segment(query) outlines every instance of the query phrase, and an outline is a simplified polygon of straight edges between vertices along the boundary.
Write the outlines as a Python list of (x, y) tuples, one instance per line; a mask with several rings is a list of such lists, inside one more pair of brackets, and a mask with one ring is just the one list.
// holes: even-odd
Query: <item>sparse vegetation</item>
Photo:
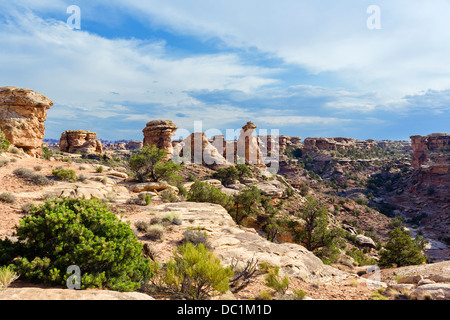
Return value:
[(187, 201), (196, 202), (206, 202), (211, 203), (218, 204), (222, 206), (226, 209), (230, 209), (233, 204), (232, 199), (228, 196), (215, 187), (210, 185), (206, 182), (196, 181), (191, 187), (187, 195)]
[(9, 148), (11, 144), (10, 143), (5, 137), (5, 136), (1, 129), (0, 132), (0, 153), (8, 151)]
[(187, 243), (175, 249), (171, 260), (167, 262), (163, 270), (158, 262), (153, 265), (153, 269), (159, 278), (159, 282), (153, 282), (160, 290), (170, 294), (191, 300), (199, 300), (206, 299), (216, 293), (225, 293), (229, 288), (229, 279), (233, 276), (233, 272), (230, 267), (223, 267), (219, 259), (214, 256), (213, 253), (202, 244), (197, 245), (187, 242)]
[(72, 169), (59, 168), (57, 169), (53, 169), (52, 171), (52, 175), (62, 180), (66, 181), (73, 182), (77, 180), (77, 176), (75, 171)]
[(16, 198), (14, 194), (10, 192), (4, 192), (0, 194), (0, 202), (6, 202), (4, 203), (14, 204), (16, 202)]
[(81, 288), (90, 288), (99, 287), (122, 291), (131, 291), (140, 287), (142, 283), (151, 278), (152, 274), (150, 269), (149, 260), (142, 257), (142, 245), (137, 239), (129, 225), (120, 221), (109, 209), (105, 204), (98, 200), (70, 199), (49, 199), (44, 205), (30, 209), (30, 215), (22, 219), (16, 229), (17, 236), (20, 241), (13, 243), (6, 240), (0, 241), (0, 264), (8, 265), (23, 278), (34, 282), (58, 285), (65, 285), (69, 274), (65, 273), (69, 266), (75, 264), (81, 268)]
[(12, 270), (12, 267), (8, 266), (0, 266), (0, 291), (4, 290), (13, 282), (19, 278), (18, 274)]

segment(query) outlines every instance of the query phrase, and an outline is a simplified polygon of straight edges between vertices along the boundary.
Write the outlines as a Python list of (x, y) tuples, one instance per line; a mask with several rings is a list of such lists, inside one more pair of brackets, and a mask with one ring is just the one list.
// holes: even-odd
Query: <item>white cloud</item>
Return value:
[(218, 37), (231, 46), (244, 47), (255, 46), (260, 50), (282, 58), (285, 62), (300, 65), (313, 73), (333, 72), (356, 88), (371, 88), (380, 92), (390, 99), (432, 88), (439, 90), (450, 88), (450, 18), (450, 3), (445, 0), (426, 1), (410, 0), (389, 1), (385, 0), (375, 1), (381, 10), (381, 30), (369, 30), (365, 24), (369, 16), (365, 10), (373, 3), (369, 1), (307, 1), (293, 0), (275, 1), (253, 0), (244, 1), (230, 0), (207, 1), (203, 0), (185, 0), (164, 1), (160, 0), (142, 1), (111, 1), (137, 16), (146, 17), (149, 24), (205, 38)]
[(207, 54), (190, 57), (173, 58), (167, 50), (163, 41), (152, 42), (143, 40), (108, 39), (83, 31), (70, 30), (63, 21), (44, 20), (27, 11), (20, 14), (11, 9), (9, 19), (0, 25), (0, 40), (4, 49), (0, 51), (0, 81), (6, 85), (25, 87), (44, 93), (58, 105), (66, 106), (59, 116), (73, 116), (77, 111), (82, 117), (91, 112), (91, 116), (105, 118), (122, 114), (127, 111), (116, 106), (127, 101), (137, 104), (162, 104), (167, 111), (202, 105), (197, 101), (189, 97), (187, 92), (191, 90), (238, 89), (246, 92), (277, 81), (270, 78), (271, 70), (265, 68), (245, 65), (235, 54)]

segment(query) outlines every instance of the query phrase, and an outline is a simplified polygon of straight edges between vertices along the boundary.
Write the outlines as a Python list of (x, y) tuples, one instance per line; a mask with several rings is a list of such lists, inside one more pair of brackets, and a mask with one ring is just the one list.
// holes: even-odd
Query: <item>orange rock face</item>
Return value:
[(165, 160), (171, 159), (172, 155), (173, 148), (171, 139), (175, 132), (178, 128), (172, 121), (168, 120), (155, 120), (148, 122), (143, 130), (144, 137), (143, 146), (154, 145), (160, 149), (167, 151), (167, 156)]
[(412, 145), (413, 151), (412, 161), (411, 164), (414, 169), (420, 169), (425, 163), (428, 167), (432, 166), (431, 170), (435, 170), (435, 173), (446, 174), (450, 173), (449, 169), (450, 167), (450, 134), (444, 133), (435, 133), (426, 136), (414, 135), (410, 137)]
[(71, 153), (80, 152), (84, 154), (88, 154), (103, 153), (101, 142), (97, 140), (97, 133), (84, 130), (69, 130), (62, 133), (59, 145), (60, 151), (65, 152)]
[(261, 152), (259, 146), (257, 137), (254, 136), (253, 133), (257, 127), (257, 126), (250, 121), (245, 125), (243, 126), (238, 139), (237, 144), (237, 154), (239, 158), (245, 160), (245, 163), (249, 164), (262, 165), (262, 159)]
[(0, 87), (0, 129), (4, 132), (6, 139), (16, 146), (23, 149), (27, 153), (34, 156), (39, 156), (42, 152), (41, 147), (45, 133), (45, 129), (44, 122), (46, 121), (47, 111), (53, 104), (51, 100), (45, 96), (32, 90), (13, 87)]

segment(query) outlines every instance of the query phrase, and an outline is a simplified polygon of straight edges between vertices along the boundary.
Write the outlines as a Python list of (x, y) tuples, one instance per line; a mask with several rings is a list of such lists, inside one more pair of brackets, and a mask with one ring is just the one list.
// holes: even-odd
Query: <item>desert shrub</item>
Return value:
[(145, 236), (154, 241), (162, 240), (164, 236), (165, 232), (164, 226), (160, 224), (154, 224), (146, 226), (144, 233), (145, 231)]
[(21, 209), (24, 214), (28, 214), (30, 211), (33, 205), (33, 203), (29, 202), (26, 203), (21, 206)]
[(297, 289), (299, 290), (293, 290), (294, 298), (297, 300), (303, 300), (305, 299), (307, 294), (306, 293), (306, 292), (301, 289)]
[(37, 165), (32, 168), (36, 171), (41, 171), (42, 170), (42, 166), (41, 165)]
[(141, 193), (143, 194), (139, 194), (139, 196), (140, 200), (142, 197), (142, 200), (147, 206), (151, 204), (152, 202), (152, 198), (151, 194), (147, 193)]
[(70, 274), (66, 273), (68, 266), (77, 265), (81, 271), (81, 284), (83, 289), (88, 288), (98, 287), (121, 291), (131, 291), (138, 288), (152, 276), (148, 259), (142, 257), (142, 245), (137, 239), (129, 225), (121, 221), (99, 200), (93, 199), (89, 200), (64, 198), (48, 200), (43, 206), (31, 208), (29, 216), (22, 219), (16, 229), (16, 233), (19, 240), (16, 244), (4, 241), (0, 243), (0, 262), (6, 264), (13, 264), (15, 269), (23, 278), (33, 282), (60, 285), (65, 285)]
[(9, 160), (5, 159), (0, 159), (0, 167), (6, 166), (9, 162)]
[(96, 172), (98, 173), (102, 173), (104, 169), (104, 167), (103, 166), (99, 166), (96, 168)]
[(166, 265), (162, 277), (166, 290), (190, 300), (199, 300), (207, 298), (216, 292), (223, 293), (229, 289), (229, 279), (233, 276), (233, 272), (230, 267), (223, 267), (219, 259), (215, 257), (213, 253), (200, 243), (197, 247), (191, 243), (187, 243), (174, 250), (174, 256)]
[(8, 151), (8, 150), (10, 146), (10, 142), (5, 138), (4, 134), (0, 129), (0, 152), (4, 152)]
[(35, 174), (34, 172), (26, 168), (18, 168), (13, 171), (13, 174), (23, 179), (31, 179)]
[(50, 180), (45, 176), (41, 174), (36, 174), (31, 177), (30, 182), (31, 182), (36, 185), (44, 186), (49, 185), (51, 184), (51, 180)]
[(180, 179), (175, 173), (181, 170), (181, 166), (171, 161), (162, 162), (167, 154), (165, 150), (159, 149), (155, 146), (148, 145), (144, 147), (137, 153), (130, 157), (128, 164), (131, 171), (140, 181), (144, 181), (148, 179), (155, 182), (163, 180), (172, 183)]
[(162, 220), (163, 223), (167, 223), (176, 225), (180, 225), (182, 224), (182, 220), (181, 220), (179, 215), (172, 212), (171, 212), (163, 215)]
[(44, 159), (49, 160), (52, 156), (53, 158), (54, 153), (52, 149), (48, 148), (50, 147), (41, 146), (42, 152), (42, 156), (40, 156)]
[(58, 168), (60, 169), (53, 169), (52, 171), (52, 175), (62, 180), (73, 182), (77, 180), (77, 177), (75, 171), (72, 169)]
[(212, 186), (205, 182), (196, 181), (191, 187), (187, 195), (187, 201), (196, 202), (206, 202), (211, 203), (218, 204), (228, 210), (232, 205), (232, 200), (230, 197), (213, 186)]
[(177, 195), (174, 191), (170, 189), (166, 189), (160, 193), (161, 199), (165, 202), (169, 203), (178, 202), (179, 200)]
[(258, 300), (272, 300), (273, 298), (271, 293), (270, 292), (266, 290), (262, 290), (256, 298)]
[(306, 183), (302, 182), (299, 188), (300, 194), (305, 197), (306, 196), (308, 195), (310, 189), (308, 185)]
[(234, 274), (229, 283), (230, 285), (230, 290), (234, 293), (238, 292), (243, 289), (255, 280), (256, 276), (260, 275), (259, 274), (258, 265), (258, 260), (253, 257), (245, 262), (239, 260), (235, 258), (232, 259), (230, 266)]
[(0, 201), (3, 202), (13, 204), (16, 202), (16, 198), (13, 193), (8, 192), (4, 192), (0, 194)]
[(20, 150), (16, 147), (15, 146), (11, 146), (9, 149), (9, 152), (13, 154), (20, 154)]
[(36, 185), (44, 186), (47, 185), (51, 184), (51, 181), (45, 176), (41, 174), (37, 174), (30, 170), (26, 168), (18, 168), (13, 171), (13, 174), (20, 178), (28, 181)]
[(13, 269), (9, 266), (1, 266), (0, 269), (0, 291), (4, 290), (5, 289), (13, 282), (18, 278), (18, 274), (12, 270)]
[(392, 266), (401, 267), (411, 265), (418, 265), (423, 263), (426, 261), (426, 257), (417, 246), (411, 238), (409, 233), (400, 228), (396, 228), (390, 232), (388, 237), (388, 241), (380, 252), (380, 258), (378, 264), (382, 267), (394, 267)]
[(144, 221), (136, 221), (135, 223), (135, 227), (136, 227), (138, 231), (145, 231), (145, 230), (147, 227), (148, 223)]
[(206, 248), (210, 248), (210, 245), (208, 241), (207, 234), (206, 232), (199, 229), (195, 229), (189, 228), (184, 232), (184, 237), (183, 242), (186, 243), (188, 242), (197, 245), (201, 244), (205, 246)]
[(375, 259), (373, 258), (368, 258), (362, 251), (355, 247), (351, 249), (353, 250), (348, 250), (346, 251), (346, 255), (354, 259), (358, 266), (371, 265), (376, 265), (377, 263)]
[(279, 274), (279, 267), (277, 266), (270, 266), (267, 274), (265, 277), (265, 285), (270, 288), (274, 289), (277, 292), (282, 295), (285, 294), (288, 288), (289, 284), (289, 279), (287, 275), (283, 276), (282, 278)]

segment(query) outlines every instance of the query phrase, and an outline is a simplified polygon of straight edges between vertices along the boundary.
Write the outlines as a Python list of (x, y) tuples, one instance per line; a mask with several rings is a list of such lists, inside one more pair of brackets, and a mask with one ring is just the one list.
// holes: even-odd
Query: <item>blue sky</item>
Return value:
[[(193, 131), (194, 121), (203, 121), (203, 130), (216, 129), (224, 133), (228, 129), (238, 129), (250, 120), (265, 130), (279, 129), (280, 134), (304, 137), (345, 137), (402, 140), (414, 134), (424, 135), (435, 132), (449, 132), (450, 111), (450, 1), (389, 0), (315, 1), (289, 0), (272, 1), (262, 0), (148, 0), (70, 1), (60, 0), (0, 0), (0, 86), (14, 86), (32, 89), (46, 95), (55, 102), (46, 120), (46, 138), (57, 138), (66, 129), (82, 129), (96, 131), (99, 137), (108, 140), (131, 139), (141, 140), (145, 123), (156, 118), (175, 121), (181, 132)], [(71, 4), (80, 7), (81, 30), (69, 29), (67, 19), (72, 15), (66, 11)], [(379, 8), (381, 29), (370, 29), (367, 25), (373, 14), (366, 10), (372, 4)]]

